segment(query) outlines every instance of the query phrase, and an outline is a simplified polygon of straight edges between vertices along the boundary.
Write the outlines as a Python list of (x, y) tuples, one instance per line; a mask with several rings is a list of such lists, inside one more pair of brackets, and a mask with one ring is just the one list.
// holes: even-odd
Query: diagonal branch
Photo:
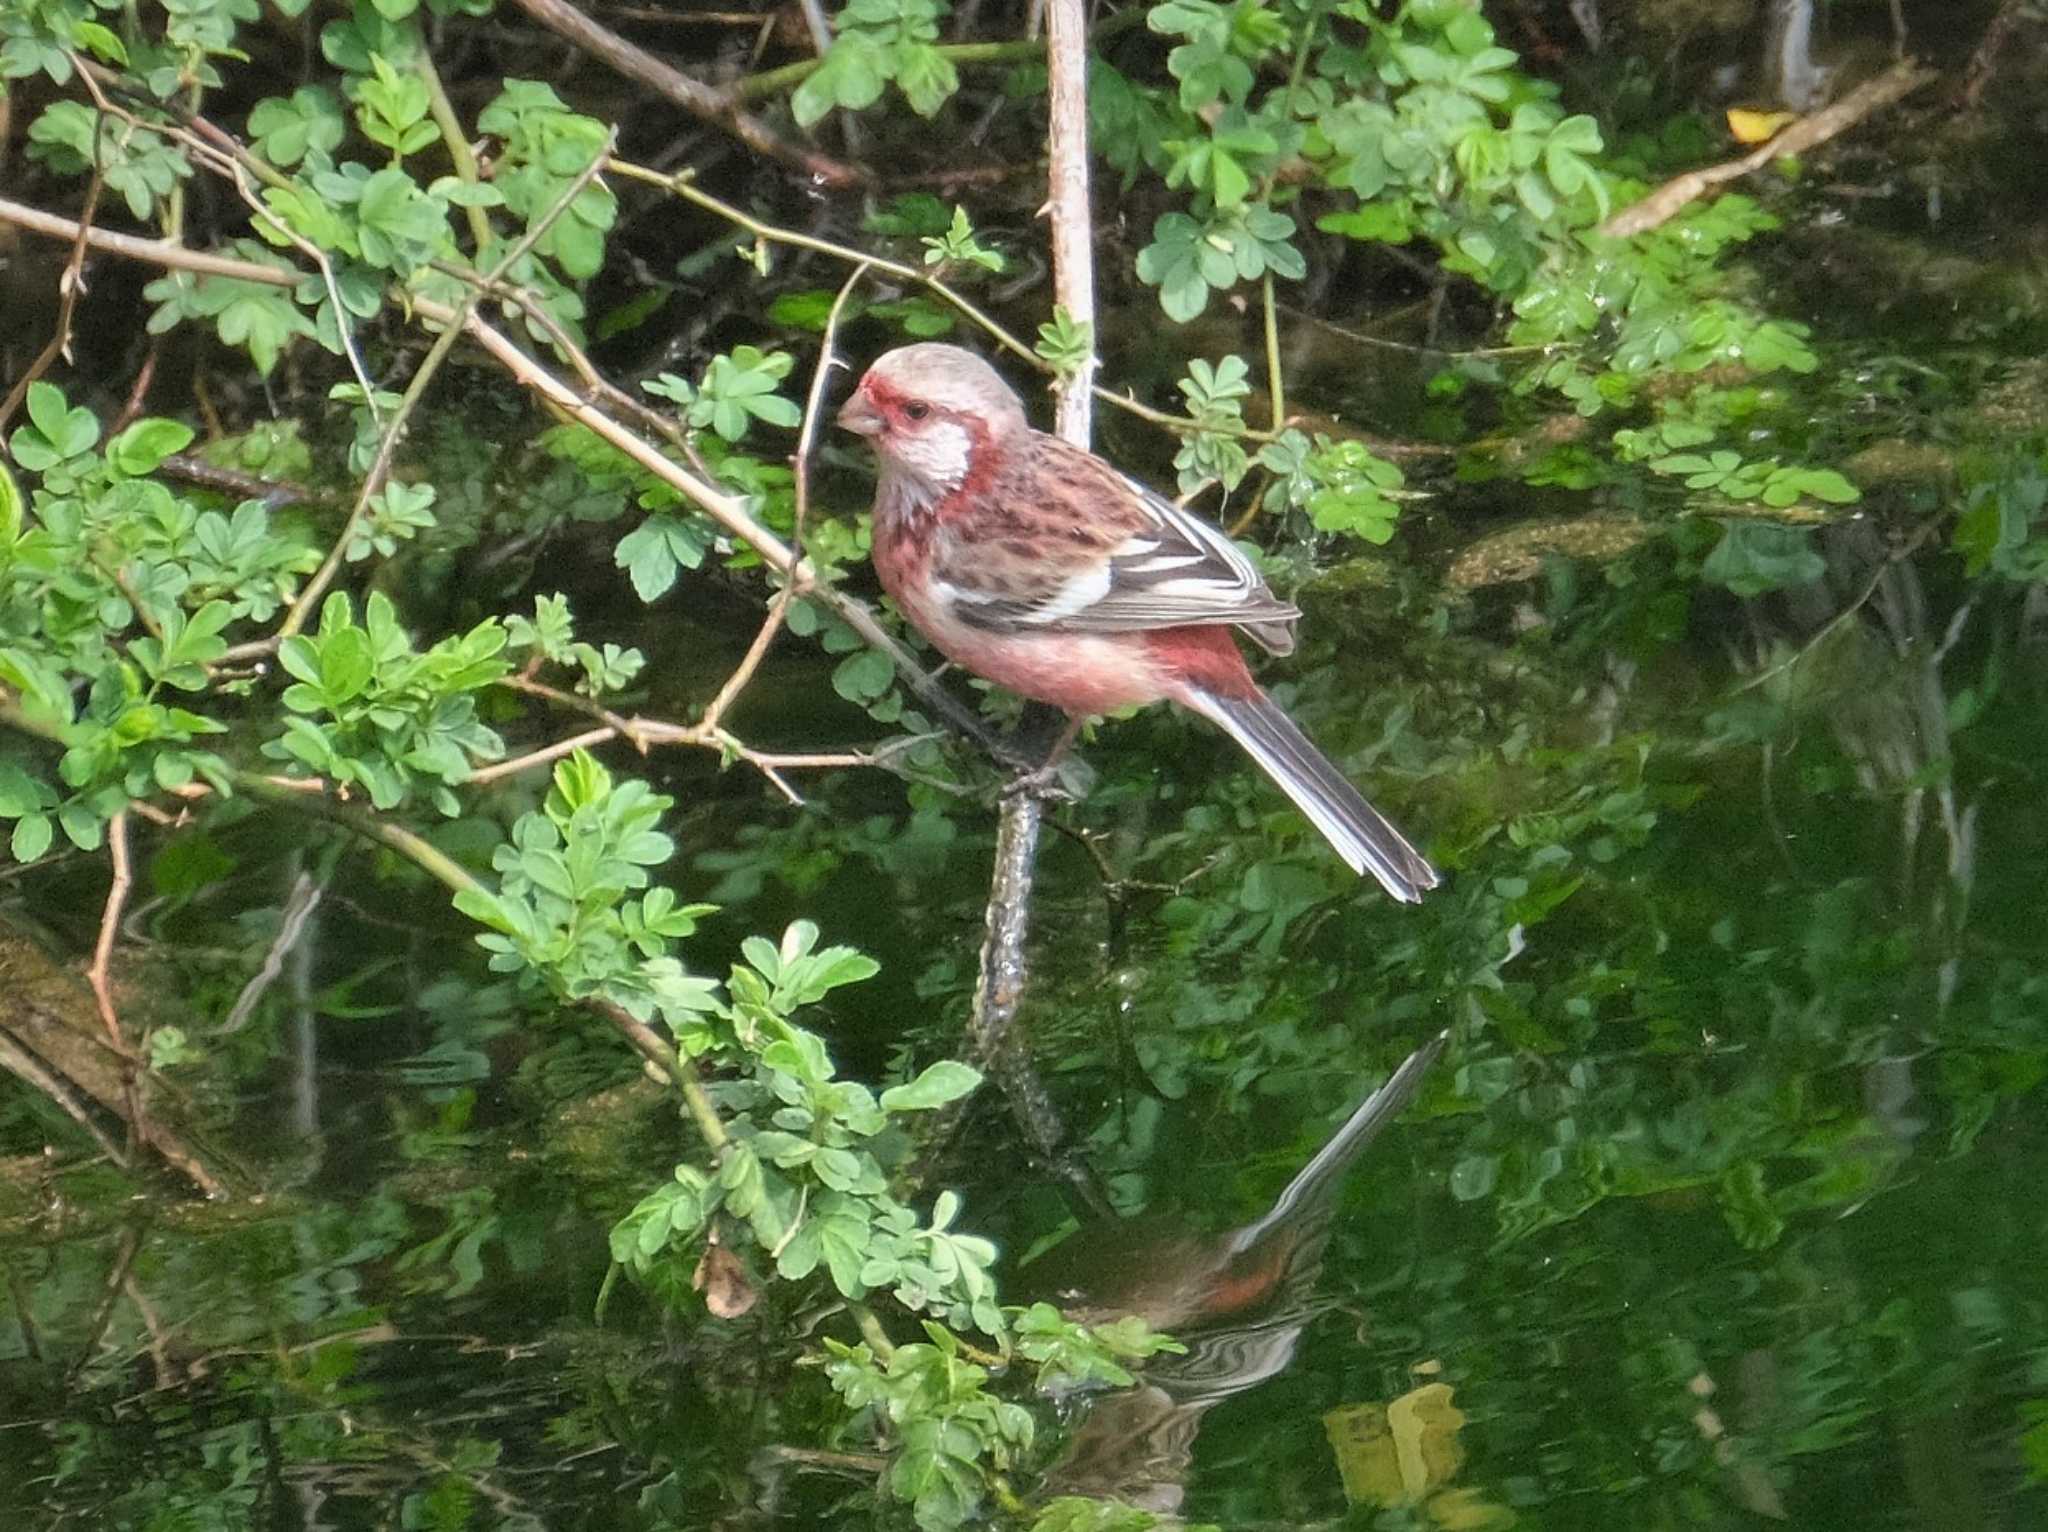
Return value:
[(1595, 232), (1608, 237), (1625, 238), (1654, 229), (1719, 184), (1750, 173), (1777, 158), (1807, 152), (1939, 76), (1908, 59), (1865, 83), (1840, 101), (1796, 121), (1749, 155), (1674, 177), (1639, 201), (1609, 217)]
[(630, 79), (643, 84), (689, 114), (728, 132), (752, 149), (772, 159), (797, 166), (822, 186), (836, 189), (865, 185), (874, 179), (868, 171), (777, 136), (765, 123), (744, 109), (736, 95), (686, 75), (607, 28), (563, 0), (514, 0), (515, 4), (542, 25)]

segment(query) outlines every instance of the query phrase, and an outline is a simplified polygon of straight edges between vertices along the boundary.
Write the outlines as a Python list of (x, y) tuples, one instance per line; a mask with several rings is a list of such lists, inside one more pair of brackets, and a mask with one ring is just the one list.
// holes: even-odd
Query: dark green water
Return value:
[[(1451, 1054), (1346, 1186), (1290, 1367), (1207, 1408), (1162, 1473), (1191, 1517), (1235, 1524), (1444, 1525), (1425, 1508), (1351, 1506), (1326, 1416), (1445, 1384), (1462, 1418), (1434, 1506), (1485, 1525), (1586, 1526), (2031, 1527), (2048, 1511), (2048, 1328), (2042, 818), (2034, 752), (2048, 709), (2027, 594), (1959, 583), (1948, 556), (1887, 565), (1881, 597), (1761, 686), (1728, 652), (1788, 657), (1815, 631), (1812, 614), (1693, 596), (1687, 637), (1635, 662), (1605, 636), (1654, 593), (1658, 558), (1519, 645), (1417, 636), (1392, 664), (1329, 620), (1299, 673), (1302, 715), (1444, 852), (1452, 884), (1420, 912), (1362, 894), (1207, 734), (1163, 717), (1112, 726), (1091, 752), (1104, 783), (1066, 818), (1187, 882), (1108, 894), (1077, 844), (1048, 840), (1029, 1028), (1043, 1084), (1116, 1201), (1223, 1229), (1253, 1216), (1354, 1099), (1423, 1034), (1451, 1025)], [(522, 1008), (484, 983), (458, 918), (348, 849), (303, 858), (329, 890), (278, 997), (221, 1049), (243, 1065), (219, 1115), (274, 1189), (229, 1209), (127, 1200), (108, 1169), (17, 1164), (0, 1366), (0, 1505), (23, 1524), (93, 1526), (656, 1526), (864, 1524), (863, 1479), (783, 1452), (829, 1415), (821, 1381), (787, 1366), (806, 1315), (676, 1327), (624, 1289), (594, 1327), (606, 1225), (692, 1146), (603, 1035)], [(751, 847), (678, 865), (679, 889), (728, 901), (700, 952), (803, 912), (882, 959), (882, 977), (837, 997), (825, 1024), (843, 1060), (866, 1072), (951, 1047), (972, 965), (990, 816), (961, 806), (920, 839), (891, 780), (831, 784), (807, 814), (765, 812), (750, 783), (680, 778), (689, 845)], [(200, 899), (141, 916), (160, 1000), (199, 1034), (216, 1022), (281, 903), (280, 826), (259, 815), (207, 838), (243, 869)], [(992, 1102), (970, 1116), (947, 1178), (967, 1191), (969, 1221), (1019, 1254), (1078, 1210)], [(1851, 597), (1877, 573), (1862, 537), (1828, 543)], [(1214, 832), (1227, 850), (1207, 873), (1177, 841)], [(9, 1138), (27, 1148), (37, 1120), (16, 1104)]]

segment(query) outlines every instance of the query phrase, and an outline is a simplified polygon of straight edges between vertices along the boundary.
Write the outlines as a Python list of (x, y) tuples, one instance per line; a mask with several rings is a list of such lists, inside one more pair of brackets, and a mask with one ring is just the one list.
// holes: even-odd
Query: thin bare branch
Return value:
[(618, 731), (608, 727), (593, 729), (510, 759), (474, 771), (469, 779), (472, 784), (483, 784), (532, 770), (580, 750), (608, 742), (618, 737)]
[(688, 76), (618, 35), (563, 0), (514, 0), (515, 4), (542, 25), (625, 76), (644, 85), (689, 114), (728, 132), (752, 149), (772, 159), (798, 167), (824, 187), (843, 188), (861, 185), (874, 179), (865, 169), (834, 159), (809, 147), (780, 138), (762, 121), (745, 110), (737, 96)]
[[(834, 344), (843, 310), (867, 268), (863, 263), (846, 279), (829, 311), (807, 397), (792, 466), (795, 505), (790, 548), (801, 572), (803, 537), (808, 515), (810, 458), (821, 413), (824, 392), (834, 360)], [(728, 708), (752, 680), (784, 622), (790, 601), (799, 593), (796, 576), (785, 580), (771, 601), (768, 612), (747, 651), (705, 711), (700, 726), (707, 731), (716, 730)], [(769, 768), (762, 768), (793, 803), (800, 800), (791, 788)]]
[[(277, 267), (191, 249), (175, 242), (152, 240), (96, 228), (87, 228), (84, 239), (92, 249), (163, 267), (281, 287), (294, 287), (303, 278), (297, 273)], [(0, 221), (50, 238), (78, 239), (82, 224), (0, 196)]]
[(1095, 308), (1093, 265), (1093, 224), (1089, 190), (1087, 126), (1087, 0), (1049, 0), (1048, 23), (1049, 152), (1048, 187), (1055, 298), (1075, 323), (1086, 326), (1091, 339), (1088, 357), (1075, 372), (1060, 379), (1055, 388), (1057, 434), (1085, 449), (1091, 440), (1093, 381), (1098, 364), (1094, 342)]
[(112, 866), (112, 878), (105, 902), (88, 978), (98, 1005), (100, 1016), (116, 1048), (125, 1052), (126, 1044), (111, 993), (110, 962), (132, 881), (127, 833), (128, 821), (125, 809), (115, 813), (107, 823), (106, 834)]
[(1624, 239), (1658, 227), (1718, 184), (1749, 174), (1781, 156), (1801, 154), (1834, 137), (1939, 75), (1908, 59), (1863, 84), (1841, 100), (1796, 121), (1747, 156), (1675, 177), (1632, 206), (1618, 211), (1598, 227), (1599, 235)]
[(95, 131), (95, 158), (83, 204), (83, 212), (67, 263), (59, 279), (60, 307), (50, 340), (0, 403), (0, 432), (4, 432), (31, 387), (60, 357), (68, 359), (73, 320), (78, 300), (85, 290), (84, 263), (92, 225), (105, 181), (100, 152), (100, 128)]

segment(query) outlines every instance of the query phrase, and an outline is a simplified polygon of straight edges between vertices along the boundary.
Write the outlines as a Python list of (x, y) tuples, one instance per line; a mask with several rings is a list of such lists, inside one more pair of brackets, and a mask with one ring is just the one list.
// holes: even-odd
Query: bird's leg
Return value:
[(1059, 786), (1059, 767), (1071, 749), (1085, 721), (1083, 715), (1069, 715), (1068, 720), (1043, 760), (1038, 766), (1015, 777), (1003, 790), (1003, 796), (1029, 795), (1044, 798), (1072, 798), (1072, 794)]

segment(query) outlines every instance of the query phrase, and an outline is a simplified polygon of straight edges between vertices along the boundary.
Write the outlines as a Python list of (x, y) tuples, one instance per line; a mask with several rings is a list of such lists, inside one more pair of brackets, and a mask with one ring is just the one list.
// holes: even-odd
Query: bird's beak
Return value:
[(841, 408), (835, 418), (839, 427), (861, 436), (872, 437), (881, 433), (886, 425), (883, 418), (864, 394), (857, 391)]

